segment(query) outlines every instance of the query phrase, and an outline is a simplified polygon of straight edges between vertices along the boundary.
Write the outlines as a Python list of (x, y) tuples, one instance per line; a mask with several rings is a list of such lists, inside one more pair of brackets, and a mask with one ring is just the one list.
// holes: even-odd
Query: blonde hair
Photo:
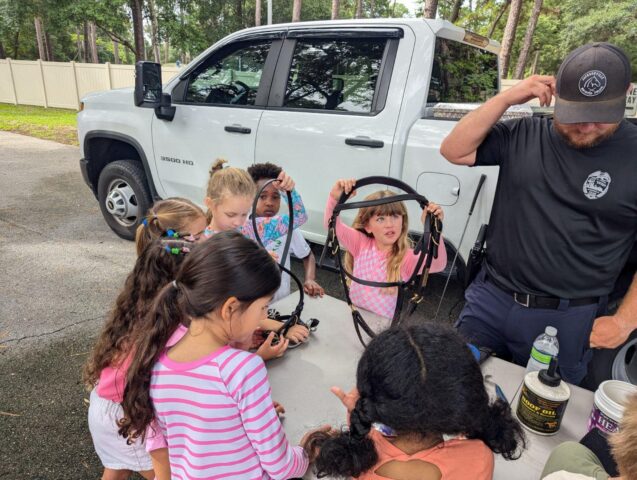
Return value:
[(628, 480), (633, 480), (637, 478), (637, 394), (633, 394), (629, 399), (625, 406), (624, 413), (620, 426), (619, 432), (610, 436), (610, 441), (613, 456), (617, 464), (619, 472), (622, 478)]
[[(373, 239), (373, 234), (366, 232), (365, 227), (374, 215), (378, 215), (387, 216), (396, 214), (402, 216), (403, 220), (401, 233), (397, 241), (393, 244), (392, 249), (387, 261), (387, 282), (397, 282), (402, 280), (401, 275), (401, 265), (407, 250), (413, 246), (408, 236), (408, 216), (407, 211), (403, 202), (395, 202), (382, 205), (360, 208), (352, 224), (353, 228)], [(373, 200), (395, 196), (396, 194), (388, 190), (382, 190), (373, 193), (364, 198), (365, 201), (369, 200)], [(348, 251), (344, 259), (345, 267), (349, 272), (353, 272), (354, 258)], [(382, 289), (382, 293), (393, 294), (396, 292), (396, 288), (390, 288), (386, 289)]]
[(206, 218), (204, 211), (198, 206), (189, 200), (177, 197), (174, 197), (156, 202), (148, 211), (145, 217), (145, 223), (138, 226), (135, 239), (137, 253), (138, 257), (152, 241), (165, 235), (169, 229), (182, 233), (199, 233), (185, 231), (187, 225), (197, 220)]
[(212, 166), (210, 170), (210, 177), (208, 183), (206, 196), (216, 203), (220, 203), (224, 196), (244, 196), (252, 199), (256, 194), (256, 185), (251, 177), (246, 170), (234, 167), (228, 167), (224, 168), (223, 165), (228, 162), (224, 159), (217, 159)]

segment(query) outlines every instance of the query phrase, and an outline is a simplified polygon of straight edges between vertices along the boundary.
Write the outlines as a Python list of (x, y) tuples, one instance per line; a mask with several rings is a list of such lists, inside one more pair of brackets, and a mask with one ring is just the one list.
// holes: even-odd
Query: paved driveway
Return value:
[[(115, 236), (103, 221), (96, 200), (82, 179), (78, 164), (79, 148), (0, 131), (0, 440), (0, 479), (77, 479), (100, 478), (101, 467), (93, 449), (86, 421), (88, 395), (81, 384), (81, 368), (103, 321), (135, 258), (134, 245)], [(434, 276), (430, 296), (422, 309), (422, 315), (432, 317), (445, 279)], [(453, 284), (440, 318), (446, 320), (456, 315), (460, 299), (458, 287)], [(335, 274), (320, 271), (318, 280), (327, 287), (328, 294), (340, 295), (340, 288)]]

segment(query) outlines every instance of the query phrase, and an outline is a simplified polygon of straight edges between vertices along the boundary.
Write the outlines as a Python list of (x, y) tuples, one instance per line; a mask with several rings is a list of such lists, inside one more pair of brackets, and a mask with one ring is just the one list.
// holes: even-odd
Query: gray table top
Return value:
[[(308, 343), (286, 353), (284, 357), (267, 363), (274, 400), (281, 402), (286, 410), (283, 426), (291, 443), (296, 445), (305, 432), (322, 424), (341, 425), (345, 423), (346, 413), (341, 403), (328, 389), (332, 386), (338, 386), (347, 391), (355, 385), (355, 371), (358, 360), (363, 350), (354, 330), (350, 310), (346, 303), (331, 297), (326, 296), (320, 299), (306, 298), (303, 319), (318, 318), (321, 324)], [(494, 480), (537, 480), (552, 449), (566, 440), (578, 440), (587, 432), (587, 422), (593, 403), (593, 393), (571, 385), (571, 396), (560, 431), (554, 436), (542, 436), (526, 431), (528, 445), (520, 460), (507, 461), (497, 454)], [(500, 385), (515, 411), (518, 402), (519, 390), (524, 374), (524, 368), (492, 357), (484, 363), (483, 368), (486, 378)], [(283, 314), (289, 313), (296, 304), (298, 298), (295, 293), (273, 305)], [(381, 318), (370, 314), (364, 314), (365, 318), (371, 326), (385, 323)], [(309, 473), (305, 478), (313, 478)]]

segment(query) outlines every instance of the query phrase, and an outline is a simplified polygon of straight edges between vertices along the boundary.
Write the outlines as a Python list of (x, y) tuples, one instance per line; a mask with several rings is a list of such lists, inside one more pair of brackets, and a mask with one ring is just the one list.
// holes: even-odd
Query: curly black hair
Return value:
[(479, 366), (466, 344), (454, 330), (449, 327), (428, 323), (419, 325), (389, 329), (372, 340), (359, 361), (357, 372), (357, 385), (360, 397), (350, 415), (350, 429), (334, 436), (318, 438), (315, 444), (321, 449), (316, 462), (317, 476), (356, 477), (374, 466), (379, 458), (369, 434), (374, 422), (382, 423), (394, 429), (398, 435), (415, 434), (422, 436), (463, 435), (467, 438), (482, 440), (493, 452), (501, 454), (507, 459), (518, 459), (525, 444), (523, 432), (518, 422), (513, 418), (508, 404), (500, 400), (490, 403)]
[(250, 166), (246, 169), (250, 175), (255, 183), (263, 179), (276, 179), (281, 172), (283, 168), (274, 164), (268, 162), (266, 163), (258, 163)]

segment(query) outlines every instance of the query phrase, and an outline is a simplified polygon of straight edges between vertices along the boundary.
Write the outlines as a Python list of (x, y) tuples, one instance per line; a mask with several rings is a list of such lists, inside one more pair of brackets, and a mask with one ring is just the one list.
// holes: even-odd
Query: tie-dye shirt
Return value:
[[(257, 231), (262, 242), (265, 245), (288, 233), (289, 219), (289, 214), (276, 215), (272, 217), (256, 217)], [(291, 191), (294, 216), (293, 223), (293, 230), (304, 224), (307, 220), (307, 214), (301, 197), (295, 189)], [(246, 237), (256, 241), (256, 237), (251, 218), (237, 230)], [(204, 232), (204, 236), (208, 238), (219, 232), (212, 229), (208, 226)], [(282, 197), (287, 203), (287, 195), (282, 195)]]

